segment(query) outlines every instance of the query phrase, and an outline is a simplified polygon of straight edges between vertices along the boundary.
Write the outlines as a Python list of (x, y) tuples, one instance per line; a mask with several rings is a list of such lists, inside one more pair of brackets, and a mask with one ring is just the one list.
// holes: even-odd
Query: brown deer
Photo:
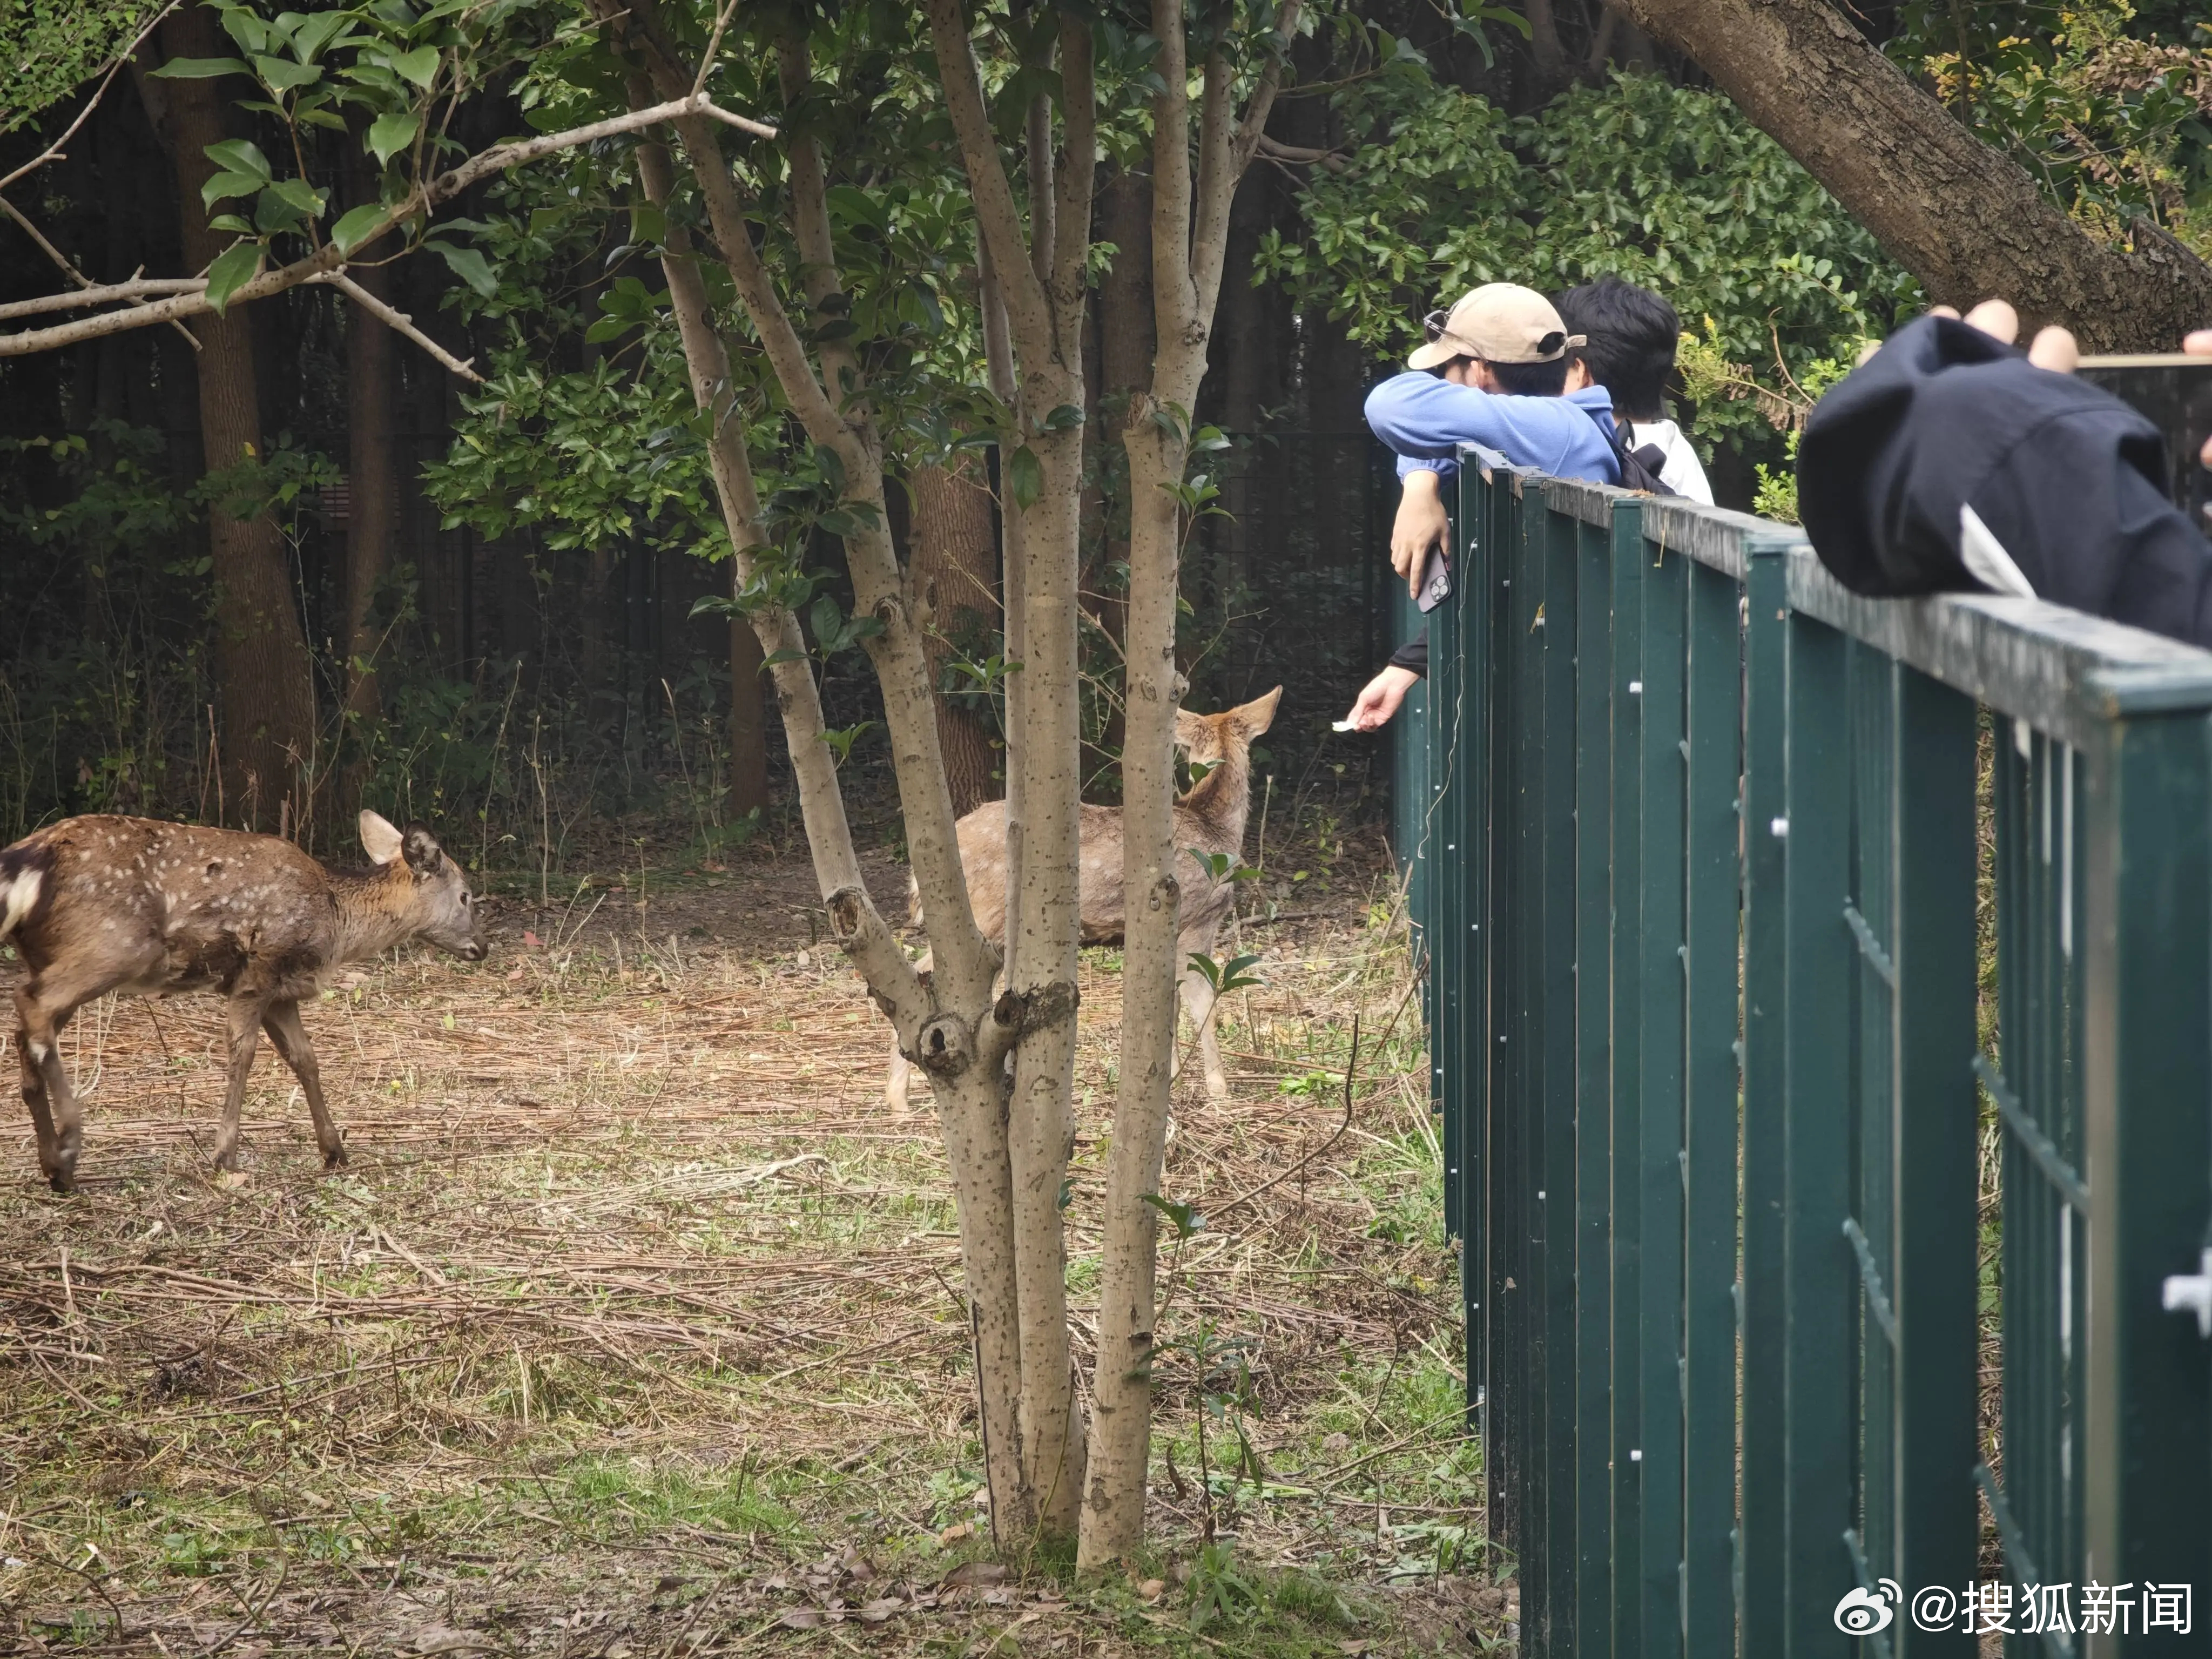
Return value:
[[(1215, 879), (1194, 854), (1240, 855), (1249, 811), (1251, 743), (1269, 729), (1281, 695), (1279, 685), (1256, 700), (1214, 715), (1178, 710), (1176, 742), (1194, 763), (1210, 769), (1173, 806), (1180, 899), (1178, 952), (1186, 963), (1194, 952), (1212, 953), (1218, 927), (1234, 906), (1234, 882)], [(1120, 808), (1085, 805), (1081, 808), (1079, 906), (1082, 944), (1115, 945), (1124, 939), (1123, 816)], [(1002, 939), (1006, 925), (1008, 866), (1006, 802), (984, 804), (958, 821), (956, 833), (976, 924), (988, 939)], [(1214, 995), (1205, 976), (1188, 969), (1180, 984), (1183, 1005), (1197, 1029), (1208, 1099), (1224, 1099), (1229, 1088), (1213, 1029)], [(895, 1048), (885, 1091), (886, 1103), (895, 1110), (905, 1109), (913, 1066)], [(910, 882), (911, 921), (922, 923), (917, 891)]]
[(13, 935), (30, 972), (15, 993), (22, 1091), (33, 1123), (42, 1170), (58, 1192), (72, 1187), (81, 1139), (81, 1112), (58, 1045), (58, 1034), (82, 1005), (110, 992), (141, 996), (214, 989), (229, 1000), (228, 1089), (215, 1158), (220, 1169), (235, 1168), (240, 1111), (260, 1030), (265, 1030), (303, 1088), (326, 1166), (345, 1162), (343, 1138), (327, 1108), (298, 1004), (316, 995), (323, 971), (419, 937), (473, 962), (488, 949), (465, 876), (422, 826), (401, 831), (375, 812), (362, 811), (359, 833), (374, 867), (359, 873), (329, 871), (292, 843), (276, 837), (118, 816), (82, 816), (46, 828), (0, 852), (0, 939)]

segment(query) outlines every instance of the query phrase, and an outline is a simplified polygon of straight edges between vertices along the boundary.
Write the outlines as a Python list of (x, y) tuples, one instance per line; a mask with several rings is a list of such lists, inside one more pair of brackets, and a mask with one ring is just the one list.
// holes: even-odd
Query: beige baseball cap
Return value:
[(1492, 282), (1473, 289), (1446, 313), (1431, 312), (1424, 322), (1428, 341), (1408, 357), (1407, 367), (1416, 370), (1432, 368), (1463, 356), (1496, 363), (1528, 363), (1556, 361), (1570, 348), (1585, 344), (1585, 336), (1568, 334), (1559, 312), (1545, 296), (1524, 285)]

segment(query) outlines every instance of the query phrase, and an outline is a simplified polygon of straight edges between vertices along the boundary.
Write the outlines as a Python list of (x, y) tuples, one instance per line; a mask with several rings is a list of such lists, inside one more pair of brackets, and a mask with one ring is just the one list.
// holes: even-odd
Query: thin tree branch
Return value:
[[(1226, 249), (1228, 222), (1238, 182), (1259, 147), (1279, 83), (1281, 70), (1297, 27), (1302, 0), (1286, 0), (1276, 31), (1277, 47), (1261, 70), (1243, 117), (1231, 134), (1209, 122), (1201, 131), (1202, 181), (1197, 204), (1198, 226), (1192, 249), (1192, 276), (1200, 314), (1209, 319), (1213, 315)], [(1214, 64), (1208, 64), (1207, 113), (1212, 115)]]
[[(399, 203), (392, 205), (356, 246), (356, 252), (372, 245), (403, 221), (433, 210), (487, 176), (561, 150), (678, 118), (710, 118), (761, 137), (776, 137), (776, 128), (720, 108), (703, 96), (684, 96), (662, 105), (526, 141), (497, 145), (418, 186)], [(159, 323), (213, 312), (202, 283), (199, 289), (130, 309), (45, 328), (0, 335), (0, 357), (24, 356)], [(228, 304), (242, 304), (281, 292), (343, 268), (349, 257), (327, 242), (305, 258), (252, 278), (229, 295)]]
[[(843, 297), (827, 204), (827, 169), (818, 138), (795, 131), (787, 143), (793, 227), (801, 257), (801, 283), (817, 329), (837, 319), (839, 314), (831, 303)], [(855, 427), (866, 426), (866, 413), (847, 401), (858, 386), (859, 363), (849, 340), (822, 339), (816, 344), (823, 382)], [(779, 82), (787, 110), (806, 94), (812, 83), (811, 57), (804, 35), (790, 35), (778, 44)]]
[(0, 179), (1, 191), (42, 166), (62, 155), (63, 149), (97, 107), (118, 72), (129, 62), (161, 23), (184, 0), (168, 0), (109, 65), (92, 96), (65, 131), (35, 157)]
[(1062, 308), (1080, 307), (1085, 299), (1091, 216), (1097, 176), (1097, 117), (1093, 41), (1089, 21), (1073, 10), (1062, 13), (1060, 39), (1063, 125), (1063, 146), (1057, 179), (1056, 234), (1050, 288), (1054, 304)]
[(454, 374), (477, 385), (485, 384), (485, 379), (472, 368), (473, 359), (459, 360), (412, 324), (411, 319), (365, 289), (342, 270), (316, 280), (337, 288), (375, 319), (414, 343)]
[[(3, 198), (0, 198), (0, 208), (70, 279), (79, 285), (80, 293), (91, 290), (96, 286), (18, 210)], [(200, 342), (179, 323), (173, 322), (171, 325), (197, 352)]]
[(708, 41), (701, 58), (700, 64), (692, 86), (692, 95), (696, 98), (703, 93), (726, 29), (738, 0), (726, 0), (718, 15)]
[(927, 0), (927, 9), (949, 112), (975, 199), (977, 218), (990, 252), (1015, 341), (1025, 350), (1048, 349), (1054, 333), (1049, 306), (1032, 269), (1018, 212), (990, 122), (961, 0)]
[(27, 315), (88, 307), (107, 303), (197, 291), (204, 286), (204, 278), (146, 278), (136, 276), (120, 283), (88, 286), (77, 291), (42, 296), (34, 299), (0, 304), (0, 320)]

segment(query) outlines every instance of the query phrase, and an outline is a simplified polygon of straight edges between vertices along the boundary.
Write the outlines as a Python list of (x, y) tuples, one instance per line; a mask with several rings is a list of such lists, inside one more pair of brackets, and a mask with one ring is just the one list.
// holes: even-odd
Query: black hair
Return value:
[(1570, 331), (1587, 335), (1586, 344), (1570, 349), (1569, 357), (1583, 362), (1593, 381), (1609, 391), (1617, 413), (1632, 419), (1655, 420), (1662, 417), (1668, 381), (1674, 371), (1681, 324), (1675, 307), (1661, 295), (1609, 275), (1558, 295), (1554, 302)]
[(1485, 360), (1499, 389), (1508, 394), (1541, 397), (1558, 397), (1564, 392), (1569, 359), (1565, 355), (1547, 362), (1511, 363)]

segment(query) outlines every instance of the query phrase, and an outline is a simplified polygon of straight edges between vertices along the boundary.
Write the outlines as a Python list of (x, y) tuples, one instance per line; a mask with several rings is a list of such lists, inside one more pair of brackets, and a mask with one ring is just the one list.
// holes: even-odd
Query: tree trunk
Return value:
[(1994, 295), (2011, 299), (2029, 326), (2057, 322), (2073, 329), (2088, 350), (2173, 350), (2182, 333), (2212, 319), (2212, 269), (2156, 227), (2139, 222), (2130, 247), (2106, 248), (2043, 195), (2028, 172), (1961, 126), (1826, 0), (1620, 0), (1626, 10), (1649, 31), (1694, 59), (1749, 116), (1812, 173), (1922, 283), (1934, 300), (1964, 307)]
[(981, 467), (965, 456), (952, 468), (921, 466), (913, 475), (914, 507), (909, 567), (911, 584), (928, 620), (927, 652), (933, 688), (938, 694), (938, 727), (955, 814), (962, 816), (1000, 795), (996, 759), (989, 736), (973, 714), (944, 697), (945, 672), (956, 640), (984, 638), (990, 631), (998, 564), (991, 492), (974, 477)]
[[(396, 453), (397, 337), (390, 329), (358, 306), (348, 316), (349, 518), (347, 526), (345, 597), (345, 696), (342, 749), (347, 757), (342, 785), (348, 814), (358, 810), (365, 772), (365, 749), (381, 710), (377, 668), (385, 639), (374, 605), (390, 567), (399, 490), (399, 471)], [(387, 266), (370, 262), (353, 270), (353, 277), (368, 294), (389, 302), (392, 288)], [(375, 179), (366, 165), (349, 165), (349, 195), (355, 203), (374, 200)]]
[[(269, 830), (305, 817), (318, 757), (313, 676), (287, 545), (267, 514), (241, 521), (210, 503), (208, 526), (216, 605), (216, 665), (228, 821)], [(227, 471), (261, 455), (262, 434), (248, 313), (194, 318), (204, 466), (210, 475)], [(184, 264), (200, 271), (235, 239), (210, 229), (201, 187), (217, 170), (204, 149), (224, 139), (223, 106), (214, 80), (167, 81), (155, 120), (164, 115), (174, 164)], [(228, 50), (206, 8), (181, 9), (160, 26), (163, 57), (218, 57)]]
[[(1123, 440), (1123, 428), (1133, 401), (1150, 382), (1157, 345), (1152, 273), (1151, 177), (1145, 173), (1117, 171), (1101, 191), (1100, 237), (1115, 246), (1114, 260), (1099, 285), (1099, 355), (1103, 408), (1109, 420), (1096, 441), (1101, 448), (1125, 452), (1103, 456), (1107, 477), (1118, 479), (1106, 501), (1105, 565), (1128, 568), (1131, 465)], [(1117, 650), (1124, 647), (1129, 595), (1125, 580), (1102, 574), (1096, 603), (1098, 622)], [(1103, 749), (1119, 753), (1127, 743), (1126, 713), (1119, 708), (1111, 713), (1101, 740)]]
[[(1149, 391), (1131, 401), (1123, 436), (1131, 466), (1131, 592), (1125, 652), (1127, 738), (1123, 750), (1125, 937), (1120, 1076), (1109, 1164), (1093, 1397), (1095, 1417), (1079, 1547), (1079, 1569), (1094, 1571), (1131, 1556), (1142, 1546), (1153, 1369), (1157, 1353), (1157, 1213), (1146, 1198), (1160, 1194), (1176, 1023), (1180, 896), (1175, 870), (1173, 736), (1183, 684), (1174, 658), (1182, 514), (1170, 489), (1182, 483), (1226, 252), (1232, 198), (1272, 106), (1280, 58), (1261, 71), (1242, 122), (1235, 114), (1232, 67), (1218, 45), (1206, 56), (1194, 147), (1182, 0), (1153, 0), (1160, 90), (1152, 97), (1152, 280), (1158, 348)], [(1278, 37), (1286, 50), (1302, 8), (1293, 0), (1280, 9)]]

